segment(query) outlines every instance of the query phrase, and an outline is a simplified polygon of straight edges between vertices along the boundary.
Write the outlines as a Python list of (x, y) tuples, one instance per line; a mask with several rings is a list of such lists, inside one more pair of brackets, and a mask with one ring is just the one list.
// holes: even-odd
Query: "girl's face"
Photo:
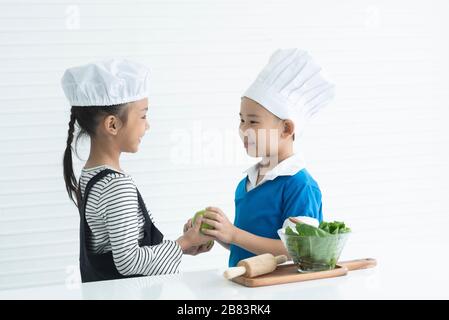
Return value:
[(146, 98), (141, 100), (129, 103), (128, 108), (127, 123), (117, 132), (117, 137), (120, 148), (122, 152), (128, 152), (133, 153), (137, 152), (140, 143), (145, 133), (149, 128), (149, 124), (147, 119), (148, 103), (148, 99)]
[(276, 155), (279, 149), (279, 143), (282, 143), (281, 138), (284, 137), (283, 132), (283, 121), (264, 108), (258, 103), (248, 98), (244, 97), (241, 100), (239, 133), (248, 155), (255, 157), (268, 157)]

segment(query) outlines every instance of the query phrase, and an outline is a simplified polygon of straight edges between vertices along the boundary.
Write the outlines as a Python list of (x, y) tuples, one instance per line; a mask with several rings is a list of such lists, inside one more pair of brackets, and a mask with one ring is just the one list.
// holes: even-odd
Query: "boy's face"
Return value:
[(142, 138), (145, 134), (145, 133), (149, 128), (149, 124), (147, 120), (148, 103), (148, 99), (146, 98), (141, 100), (129, 103), (128, 106), (128, 112), (127, 121), (125, 125), (119, 131), (117, 136), (119, 143), (121, 147), (121, 151), (134, 153), (138, 151), (138, 148)]
[(253, 100), (244, 97), (241, 99), (240, 116), (240, 121), (239, 132), (245, 148), (248, 154), (253, 157), (272, 157), (278, 154), (280, 145), (285, 144), (284, 122)]

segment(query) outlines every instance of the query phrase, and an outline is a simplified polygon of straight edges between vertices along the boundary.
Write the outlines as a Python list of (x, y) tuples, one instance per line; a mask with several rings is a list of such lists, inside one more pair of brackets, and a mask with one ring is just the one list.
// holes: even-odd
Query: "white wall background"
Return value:
[[(174, 239), (180, 235), (184, 221), (205, 205), (220, 206), (233, 219), (233, 192), (243, 172), (254, 160), (246, 158), (237, 135), (239, 98), (276, 48), (301, 47), (311, 52), (337, 84), (337, 100), (320, 114), (306, 132), (304, 146), (310, 170), (322, 188), (325, 220), (345, 220), (355, 232), (344, 253), (345, 258), (375, 256), (384, 265), (398, 261), (406, 265), (423, 263), (423, 252), (438, 253), (448, 242), (443, 235), (449, 220), (446, 200), (449, 190), (448, 116), (449, 86), (449, 1), (376, 1), (372, 0), (316, 1), (200, 1), (162, 1), (74, 0), (14, 1), (0, 0), (0, 289), (62, 283), (78, 272), (78, 214), (65, 193), (61, 161), (66, 139), (70, 108), (64, 98), (59, 82), (65, 68), (108, 57), (125, 57), (143, 62), (152, 68), (153, 91), (150, 101), (150, 129), (137, 154), (124, 155), (122, 165), (134, 178), (165, 237)], [(227, 264), (227, 252), (218, 245), (209, 254), (183, 259), (182, 270), (221, 268)], [(388, 261), (386, 251), (402, 259)], [(179, 139), (179, 132), (188, 133), (187, 140)], [(80, 153), (87, 158), (86, 143)], [(84, 162), (77, 161), (78, 171)]]

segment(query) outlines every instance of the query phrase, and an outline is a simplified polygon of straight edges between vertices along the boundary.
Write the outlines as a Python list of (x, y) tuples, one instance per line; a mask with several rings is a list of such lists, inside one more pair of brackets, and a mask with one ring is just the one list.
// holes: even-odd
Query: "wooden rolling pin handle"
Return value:
[(225, 278), (229, 280), (245, 274), (246, 272), (246, 268), (241, 266), (237, 267), (233, 267), (226, 270), (223, 275), (224, 275)]
[[(242, 266), (238, 266), (236, 267), (232, 267), (226, 270), (223, 275), (225, 278), (229, 280), (243, 275), (247, 272), (246, 268)], [(280, 255), (275, 257), (274, 256), (276, 265), (281, 264), (289, 260), (286, 255)]]
[(345, 266), (348, 270), (349, 271), (363, 269), (371, 268), (376, 266), (378, 262), (374, 259), (370, 258), (365, 258), (367, 259), (360, 259), (345, 261), (339, 262), (338, 265), (340, 265)]
[(278, 265), (286, 262), (287, 260), (288, 262), (288, 259), (286, 255), (280, 255), (275, 257), (276, 261), (277, 266)]

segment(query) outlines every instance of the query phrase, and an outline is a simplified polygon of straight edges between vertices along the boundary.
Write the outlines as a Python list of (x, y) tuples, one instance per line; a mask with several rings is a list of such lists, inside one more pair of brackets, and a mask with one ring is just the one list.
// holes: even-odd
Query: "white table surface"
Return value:
[[(443, 299), (449, 299), (449, 286), (447, 245), (437, 241), (421, 243), (412, 238), (392, 245), (382, 246), (371, 252), (376, 255), (361, 256), (360, 252), (366, 252), (366, 247), (353, 245), (353, 250), (349, 251), (350, 256), (345, 256), (343, 260), (372, 257), (377, 258), (378, 266), (372, 269), (353, 271), (342, 277), (254, 288), (247, 288), (224, 279), (222, 275), (224, 268), (200, 271), (182, 272), (176, 275), (155, 276), (96, 282), (92, 283), (60, 285), (0, 291), (0, 299), (185, 299), (189, 300), (206, 299), (248, 299), (252, 300), (261, 299)], [(374, 243), (370, 248), (376, 248)]]

